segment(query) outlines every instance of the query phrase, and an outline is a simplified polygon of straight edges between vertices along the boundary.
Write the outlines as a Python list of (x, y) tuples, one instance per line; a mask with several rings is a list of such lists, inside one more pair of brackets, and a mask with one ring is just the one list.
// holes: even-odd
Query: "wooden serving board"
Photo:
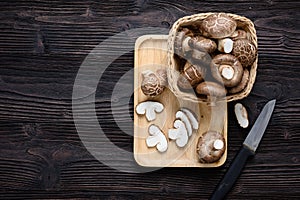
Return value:
[[(150, 98), (144, 95), (140, 88), (142, 79), (141, 73), (145, 70), (154, 70), (161, 68), (167, 68), (167, 35), (145, 35), (138, 38), (135, 45), (135, 50), (134, 95), (134, 109), (140, 103), (148, 100), (157, 101), (163, 104), (164, 108), (163, 112), (159, 113), (154, 121), (150, 122), (147, 121), (144, 115), (138, 115), (135, 110), (134, 111), (134, 156), (137, 163), (142, 166), (153, 167), (216, 167), (220, 166), (225, 162), (227, 155), (227, 103), (222, 103), (212, 107), (209, 106), (204, 103), (195, 103), (178, 99), (167, 87), (162, 94), (154, 98)], [(191, 110), (197, 115), (199, 122), (199, 129), (193, 133), (185, 147), (181, 148), (176, 145), (175, 141), (168, 139), (167, 134), (169, 129), (173, 128), (173, 123), (175, 119), (175, 113), (182, 107), (188, 108)], [(196, 147), (199, 137), (208, 130), (214, 130), (223, 133), (226, 143), (226, 150), (221, 159), (214, 163), (207, 164), (198, 162)], [(152, 123), (160, 127), (168, 140), (168, 147), (167, 151), (160, 153), (155, 147), (151, 148), (147, 147), (146, 143), (146, 139), (149, 135), (148, 128)]]

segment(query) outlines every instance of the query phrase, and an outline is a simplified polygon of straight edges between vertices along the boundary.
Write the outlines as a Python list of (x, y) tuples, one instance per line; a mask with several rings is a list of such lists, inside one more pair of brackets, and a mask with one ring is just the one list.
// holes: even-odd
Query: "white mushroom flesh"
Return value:
[(232, 51), (233, 47), (233, 40), (232, 40), (229, 38), (223, 38), (225, 39), (218, 40), (218, 50), (225, 53), (230, 53)]
[(215, 140), (213, 145), (214, 147), (214, 149), (219, 150), (221, 150), (224, 146), (224, 142), (222, 140), (218, 139), (216, 140)]
[(222, 77), (228, 80), (231, 80), (233, 78), (234, 74), (234, 69), (229, 65), (224, 65), (220, 66), (220, 68)]
[(237, 119), (240, 126), (244, 128), (247, 128), (249, 124), (248, 116), (246, 108), (240, 103), (237, 103), (234, 108), (235, 114)]
[(177, 111), (176, 116), (177, 119), (179, 119), (184, 122), (186, 128), (189, 136), (191, 136), (193, 132), (192, 126), (190, 121), (185, 113), (181, 111)]
[(169, 129), (168, 133), (168, 137), (173, 140), (175, 140), (177, 146), (179, 147), (183, 147), (187, 144), (188, 140), (188, 135), (187, 130), (184, 123), (180, 120), (175, 120), (174, 125), (175, 129)]
[(199, 127), (199, 123), (196, 117), (195, 116), (189, 109), (185, 108), (181, 108), (182, 111), (186, 114), (190, 121), (193, 129), (197, 130)]
[(145, 114), (147, 121), (152, 121), (156, 119), (156, 113), (158, 113), (162, 112), (164, 108), (163, 104), (159, 103), (160, 102), (150, 101), (145, 101), (147, 102), (143, 102), (137, 105), (136, 110), (137, 114), (143, 115)]
[(190, 46), (189, 45), (189, 40), (192, 38), (189, 37), (187, 37), (183, 39), (182, 43), (183, 51), (186, 52), (191, 51), (192, 50)]
[(148, 147), (156, 147), (159, 152), (164, 152), (166, 151), (168, 147), (168, 143), (166, 138), (162, 131), (155, 125), (151, 125), (148, 130), (150, 135), (146, 140), (146, 143)]

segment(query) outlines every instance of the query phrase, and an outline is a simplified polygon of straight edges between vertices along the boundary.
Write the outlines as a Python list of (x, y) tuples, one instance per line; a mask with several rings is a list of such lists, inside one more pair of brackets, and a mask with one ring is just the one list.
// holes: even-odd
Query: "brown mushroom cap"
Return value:
[(234, 42), (233, 47), (232, 53), (235, 57), (239, 58), (238, 59), (241, 63), (243, 67), (251, 66), (255, 60), (257, 55), (257, 49), (253, 43), (247, 39), (239, 39)]
[[(241, 80), (243, 75), (243, 68), (241, 64), (237, 58), (230, 54), (219, 54), (213, 58), (210, 66), (212, 75), (215, 79), (221, 83), (222, 83), (227, 87), (233, 87), (237, 85)], [(230, 79), (223, 78), (220, 73), (221, 73), (221, 67), (226, 65), (227, 66), (233, 67), (232, 68), (234, 72), (233, 77)]]
[(153, 97), (157, 96), (162, 93), (165, 88), (167, 81), (166, 76), (167, 78), (166, 71), (161, 69), (162, 70), (157, 70), (156, 73), (153, 72), (149, 70), (144, 71), (142, 74), (142, 80), (141, 89), (144, 94), (148, 96)]
[(192, 86), (188, 79), (187, 79), (183, 73), (181, 74), (180, 74), (179, 78), (178, 76), (177, 85), (182, 89), (186, 89), (184, 90), (192, 89)]
[(249, 80), (249, 76), (250, 74), (248, 70), (246, 69), (244, 69), (244, 71), (241, 82), (236, 86), (232, 88), (231, 88), (227, 91), (232, 94), (233, 94), (237, 93), (241, 91), (246, 87)]
[(236, 29), (237, 25), (236, 21), (231, 18), (231, 17), (224, 13), (216, 13), (218, 14), (214, 14), (210, 15), (202, 21), (200, 29), (201, 28), (203, 32), (203, 35), (207, 37), (212, 38), (218, 39), (227, 37), (231, 35)]
[(206, 68), (203, 67), (199, 65), (191, 64), (190, 62), (186, 62), (183, 72), (181, 75), (178, 80), (178, 86), (184, 89), (188, 89), (192, 87), (194, 87), (202, 81), (203, 81), (206, 75)]
[(194, 35), (194, 34), (190, 29), (185, 27), (186, 28), (182, 28), (181, 31), (182, 32), (184, 32), (186, 36), (193, 37)]
[(215, 97), (223, 97), (225, 96), (227, 92), (226, 89), (217, 83), (208, 81), (206, 81), (201, 83), (196, 87), (196, 91), (199, 95), (203, 95)]
[[(205, 133), (199, 138), (197, 146), (197, 150), (199, 161), (203, 163), (212, 163), (217, 161), (221, 158), (224, 153), (226, 148), (225, 141), (225, 140), (222, 134), (218, 132), (214, 131), (209, 131)], [(223, 147), (221, 146), (223, 148), (216, 148), (215, 149), (214, 144), (216, 141), (221, 142), (223, 142)]]
[(200, 36), (194, 36), (196, 37), (192, 37), (190, 41), (189, 39), (189, 43), (188, 43), (191, 48), (194, 48), (201, 51), (206, 51), (207, 53), (211, 53), (215, 51), (217, 47), (217, 45), (213, 40)]
[(238, 30), (235, 30), (231, 36), (230, 36), (232, 40), (235, 40), (233, 41), (240, 39), (246, 39), (247, 37), (247, 32), (241, 29), (236, 29)]
[(165, 69), (158, 69), (157, 71), (156, 69), (156, 74), (160, 81), (160, 84), (163, 86), (167, 86), (168, 82), (167, 79), (168, 81), (167, 77), (167, 73)]

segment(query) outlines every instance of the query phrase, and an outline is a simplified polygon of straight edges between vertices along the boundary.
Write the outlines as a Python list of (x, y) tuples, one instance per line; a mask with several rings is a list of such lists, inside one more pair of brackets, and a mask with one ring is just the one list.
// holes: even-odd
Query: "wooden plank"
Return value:
[[(144, 35), (137, 39), (135, 47), (135, 63), (134, 86), (135, 90), (134, 95), (134, 109), (140, 103), (148, 100), (160, 102), (164, 105), (164, 110), (162, 114), (158, 114), (156, 119), (152, 122), (148, 122), (145, 117), (134, 113), (134, 153), (135, 159), (140, 165), (148, 167), (216, 167), (221, 166), (225, 162), (227, 155), (227, 103), (225, 102), (217, 104), (215, 107), (211, 107), (203, 103), (200, 104), (180, 99), (180, 97), (176, 97), (168, 88), (160, 95), (156, 98), (150, 98), (143, 94), (141, 89), (142, 79), (141, 75), (143, 71), (148, 70), (156, 71), (158, 69), (162, 69), (167, 70), (168, 66), (167, 59), (167, 35)], [(168, 139), (168, 130), (174, 128), (173, 124), (176, 118), (175, 115), (181, 108), (186, 108), (194, 112), (199, 122), (199, 129), (195, 131), (189, 139), (185, 147), (179, 148), (173, 140)], [(200, 163), (196, 150), (198, 141), (202, 134), (208, 131), (217, 131), (223, 135), (225, 139), (225, 152), (221, 158), (221, 159), (213, 163)], [(148, 128), (152, 123), (160, 127), (168, 141), (168, 148), (166, 152), (161, 153), (156, 150), (156, 148), (147, 148), (145, 141), (149, 135)]]

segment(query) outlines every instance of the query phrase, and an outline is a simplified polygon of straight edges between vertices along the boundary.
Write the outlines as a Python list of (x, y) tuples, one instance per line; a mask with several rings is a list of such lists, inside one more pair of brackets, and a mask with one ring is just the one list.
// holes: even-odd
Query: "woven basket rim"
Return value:
[[(196, 96), (195, 94), (182, 91), (180, 89), (177, 85), (177, 80), (180, 72), (176, 68), (176, 62), (174, 58), (174, 45), (175, 37), (180, 27), (184, 25), (188, 25), (192, 23), (201, 21), (211, 14), (224, 13), (228, 15), (237, 21), (238, 27), (242, 27), (247, 33), (249, 37), (248, 39), (254, 44), (257, 49), (257, 39), (256, 30), (254, 25), (252, 21), (246, 17), (235, 14), (223, 12), (208, 12), (206, 13), (200, 13), (187, 16), (180, 18), (175, 22), (170, 30), (168, 37), (168, 51), (167, 55), (168, 59), (168, 71), (169, 89), (178, 97), (184, 100), (195, 102), (208, 102), (208, 98), (201, 98)], [(254, 84), (256, 77), (257, 66), (258, 60), (258, 54), (255, 60), (251, 67), (248, 67), (250, 74), (248, 83), (245, 89), (238, 93), (234, 94), (227, 95), (225, 99), (223, 98), (218, 99), (218, 101), (225, 101), (229, 102), (242, 99), (248, 96)]]

